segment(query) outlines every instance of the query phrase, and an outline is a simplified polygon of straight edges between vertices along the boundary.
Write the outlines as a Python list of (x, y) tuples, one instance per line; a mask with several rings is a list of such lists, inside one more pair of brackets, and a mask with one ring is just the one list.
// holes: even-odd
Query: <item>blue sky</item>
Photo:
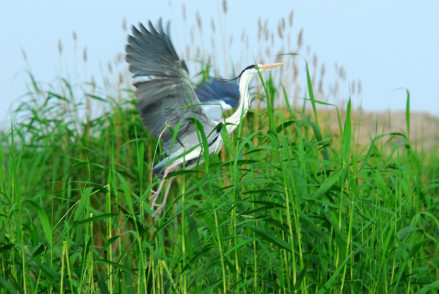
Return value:
[[(20, 96), (26, 92), (26, 70), (30, 69), (39, 82), (51, 83), (59, 75), (77, 75), (79, 79), (93, 75), (98, 81), (107, 69), (106, 64), (123, 50), (127, 36), (120, 26), (125, 18), (128, 26), (151, 19), (154, 23), (160, 17), (171, 22), (172, 39), (178, 51), (183, 55), (185, 42), (188, 38), (188, 31), (195, 22), (196, 10), (201, 14), (205, 36), (209, 36), (210, 20), (220, 18), (229, 37), (235, 32), (237, 40), (244, 29), (250, 37), (250, 48), (236, 48), (236, 56), (246, 55), (246, 61), (251, 64), (257, 51), (257, 18), (268, 18), (270, 26), (274, 31), (280, 18), (287, 18), (290, 11), (294, 10), (293, 40), (302, 27), (304, 31), (304, 41), (327, 67), (332, 67), (336, 62), (347, 70), (347, 84), (341, 85), (342, 99), (349, 96), (349, 80), (361, 80), (363, 90), (361, 95), (352, 99), (355, 108), (361, 104), (364, 109), (373, 111), (402, 110), (405, 106), (405, 93), (394, 89), (403, 87), (411, 90), (412, 110), (439, 114), (439, 35), (437, 31), (439, 27), (439, 2), (427, 1), (340, 1), (228, 1), (228, 11), (225, 16), (221, 14), (222, 1), (40, 1), (21, 1), (0, 1), (0, 38), (1, 42), (0, 67), (0, 126), (9, 125), (11, 104), (16, 106)], [(182, 3), (185, 3), (188, 26), (182, 26)], [(81, 65), (83, 47), (87, 47), (87, 65)], [(72, 31), (77, 33), (77, 53), (75, 58)], [(60, 59), (58, 52), (58, 39), (63, 43), (63, 54)], [(26, 52), (28, 63), (23, 59), (21, 48)], [(332, 79), (329, 71), (327, 79)], [(295, 51), (294, 45), (289, 51)]]

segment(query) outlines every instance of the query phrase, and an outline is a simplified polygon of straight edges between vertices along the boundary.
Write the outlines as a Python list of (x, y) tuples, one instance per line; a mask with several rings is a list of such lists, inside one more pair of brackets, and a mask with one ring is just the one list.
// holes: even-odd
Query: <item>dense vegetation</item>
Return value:
[[(212, 293), (293, 293), (360, 292), (379, 293), (429, 293), (439, 288), (439, 219), (439, 160), (436, 152), (427, 153), (410, 142), (410, 123), (405, 132), (379, 135), (372, 138), (366, 147), (356, 144), (352, 123), (350, 103), (337, 113), (339, 128), (338, 134), (329, 134), (317, 111), (308, 70), (309, 115), (288, 106), (287, 93), (269, 77), (257, 99), (267, 99), (267, 108), (251, 111), (230, 139), (225, 135), (226, 144), (220, 155), (205, 156), (206, 163), (193, 170), (182, 171), (172, 187), (170, 200), (163, 215), (153, 220), (148, 198), (159, 180), (151, 176), (150, 168), (160, 157), (160, 145), (144, 128), (134, 108), (135, 98), (131, 90), (119, 89), (116, 98), (89, 92), (85, 84), (81, 93), (75, 93), (68, 81), (60, 79), (54, 90), (43, 90), (33, 78), (28, 96), (16, 111), (17, 120), (9, 133), (1, 132), (0, 159), (0, 286), (8, 293), (70, 292), (133, 293)], [(104, 108), (102, 115), (90, 117), (85, 110), (90, 104)], [(287, 105), (282, 109), (272, 109), (274, 99), (284, 99)]]

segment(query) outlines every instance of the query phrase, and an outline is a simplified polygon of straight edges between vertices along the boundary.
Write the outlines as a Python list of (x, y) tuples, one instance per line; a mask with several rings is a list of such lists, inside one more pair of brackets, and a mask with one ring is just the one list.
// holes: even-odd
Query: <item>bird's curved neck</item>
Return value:
[(250, 106), (251, 101), (249, 95), (248, 88), (251, 78), (252, 80), (253, 74), (245, 72), (241, 76), (239, 85), (240, 99), (238, 109), (229, 117), (225, 119), (227, 130), (229, 134), (238, 126), (242, 119), (246, 114)]

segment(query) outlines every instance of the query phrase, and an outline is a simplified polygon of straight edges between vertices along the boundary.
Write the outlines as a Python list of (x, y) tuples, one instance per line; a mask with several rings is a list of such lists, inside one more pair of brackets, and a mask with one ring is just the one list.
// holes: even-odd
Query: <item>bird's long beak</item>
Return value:
[(259, 66), (259, 70), (262, 71), (274, 68), (275, 67), (281, 66), (285, 63), (275, 63), (273, 64), (268, 64)]

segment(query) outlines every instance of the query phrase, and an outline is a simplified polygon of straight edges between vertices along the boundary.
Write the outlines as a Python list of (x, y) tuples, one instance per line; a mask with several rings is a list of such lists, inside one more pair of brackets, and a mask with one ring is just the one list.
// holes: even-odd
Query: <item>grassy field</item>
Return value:
[[(405, 131), (374, 135), (366, 142), (359, 143), (358, 121), (351, 118), (351, 104), (341, 111), (333, 107), (330, 121), (319, 116), (308, 71), (309, 114), (287, 107), (273, 110), (273, 100), (285, 99), (285, 92), (269, 78), (265, 85), (265, 93), (257, 93), (258, 99), (267, 99), (268, 108), (250, 112), (241, 126), (226, 143), (220, 155), (205, 156), (206, 163), (193, 170), (181, 171), (171, 190), (171, 198), (163, 215), (153, 220), (148, 198), (160, 179), (153, 178), (149, 170), (160, 158), (160, 147), (144, 128), (134, 108), (135, 98), (131, 90), (119, 89), (114, 97), (97, 95), (85, 90), (77, 98), (69, 83), (61, 78), (51, 90), (43, 90), (33, 78), (27, 100), (17, 108), (17, 120), (10, 133), (2, 132), (0, 142), (0, 287), (4, 293), (328, 293), (431, 293), (439, 290), (439, 157), (435, 148), (426, 153), (421, 140), (411, 144), (409, 106), (405, 114)], [(103, 110), (102, 115), (90, 117), (82, 109), (99, 104)]]

